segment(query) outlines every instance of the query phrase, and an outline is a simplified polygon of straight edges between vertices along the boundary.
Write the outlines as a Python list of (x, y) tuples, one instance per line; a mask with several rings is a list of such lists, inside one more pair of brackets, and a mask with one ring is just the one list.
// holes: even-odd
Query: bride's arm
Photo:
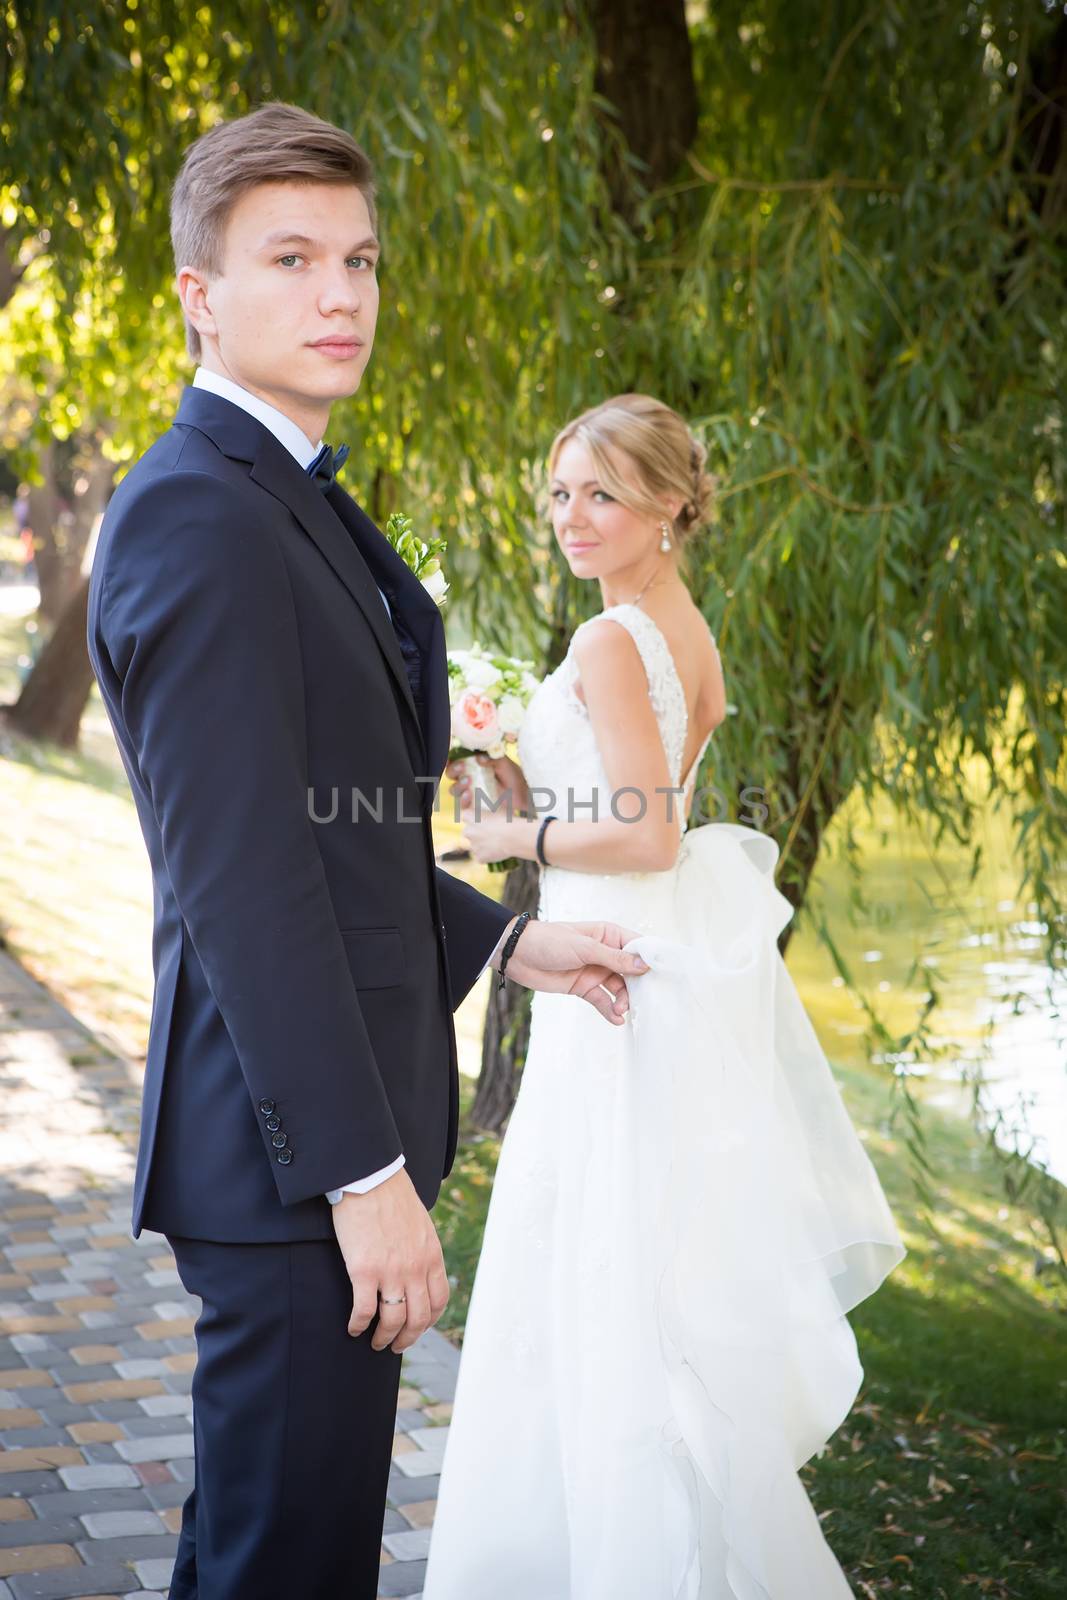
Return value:
[[(665, 870), (673, 864), (680, 844), (681, 789), (670, 789), (670, 776), (643, 663), (631, 636), (618, 623), (597, 619), (585, 625), (573, 643), (583, 694), (608, 783), (607, 793), (600, 793), (596, 821), (585, 803), (562, 792), (551, 808), (557, 815), (544, 834), (544, 853), (549, 864), (582, 871), (603, 873)], [(464, 825), (474, 857), (485, 861), (509, 855), (534, 860), (539, 821), (488, 815)]]

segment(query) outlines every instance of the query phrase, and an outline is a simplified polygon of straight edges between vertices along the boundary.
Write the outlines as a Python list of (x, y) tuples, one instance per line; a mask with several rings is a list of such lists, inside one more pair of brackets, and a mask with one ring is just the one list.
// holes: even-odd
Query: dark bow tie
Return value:
[(324, 493), (334, 482), (338, 471), (343, 465), (350, 453), (348, 444), (341, 444), (335, 452), (329, 444), (325, 444), (306, 469), (307, 475), (313, 479)]

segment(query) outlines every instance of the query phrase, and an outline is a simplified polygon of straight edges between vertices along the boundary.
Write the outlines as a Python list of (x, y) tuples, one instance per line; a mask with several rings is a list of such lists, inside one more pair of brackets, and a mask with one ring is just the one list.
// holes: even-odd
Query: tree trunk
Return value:
[[(643, 184), (650, 188), (667, 181), (676, 170), (696, 132), (698, 109), (684, 0), (586, 0), (597, 49), (595, 89), (616, 108), (604, 144), (604, 171), (616, 213), (630, 221), (635, 193), (631, 173), (623, 159), (620, 144), (644, 163)], [(494, 987), (487, 1009), (483, 1038), (482, 1064), (471, 1119), (476, 1128), (501, 1134), (515, 1102), (528, 1045), (530, 993), (518, 985), (507, 985), (500, 995)], [(539, 882), (537, 864), (524, 861), (506, 880), (502, 902), (516, 911), (536, 909)], [(545, 671), (554, 669), (567, 649), (570, 616), (565, 585), (561, 585)]]
[(597, 56), (594, 89), (615, 108), (616, 118), (608, 120), (602, 160), (614, 211), (626, 220), (632, 220), (634, 191), (632, 171), (624, 155), (636, 156), (646, 169), (638, 180), (647, 188), (655, 188), (668, 181), (678, 168), (698, 129), (698, 104), (684, 0), (586, 0), (595, 39)]
[[(530, 1021), (530, 991), (519, 985), (506, 983), (503, 991), (498, 991), (494, 980), (484, 1026), (481, 1070), (470, 1120), (476, 1128), (499, 1135), (503, 1132), (515, 1101), (527, 1052)], [(525, 861), (507, 874), (502, 898), (503, 904), (516, 912), (527, 910), (535, 913), (538, 897), (539, 873), (536, 863)]]
[(54, 743), (69, 748), (77, 746), (81, 719), (93, 685), (93, 675), (86, 644), (88, 577), (82, 579), (63, 612), (23, 688), (19, 698), (7, 713), (7, 725), (25, 737)]
[(13, 227), (0, 225), (0, 310), (4, 307), (13, 296), (23, 277), (32, 258), (19, 261), (20, 247), (17, 234)]
[(34, 556), (41, 596), (40, 611), (45, 620), (56, 624), (81, 584), (81, 571), (92, 530), (109, 497), (115, 469), (98, 448), (94, 448), (86, 466), (77, 465), (70, 469), (60, 464), (55, 442), (51, 439), (41, 450), (38, 463), (44, 483), (29, 488), (29, 523), (34, 535)]

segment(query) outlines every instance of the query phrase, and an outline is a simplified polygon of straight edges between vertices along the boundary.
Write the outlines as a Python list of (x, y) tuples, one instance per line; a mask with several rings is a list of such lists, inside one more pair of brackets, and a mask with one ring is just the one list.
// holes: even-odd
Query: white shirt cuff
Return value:
[(368, 1192), (391, 1177), (405, 1165), (405, 1157), (402, 1155), (387, 1166), (362, 1179), (354, 1181), (331, 1191), (327, 1191), (325, 1196), (331, 1205), (339, 1204), (344, 1193), (348, 1192), (361, 1194)]

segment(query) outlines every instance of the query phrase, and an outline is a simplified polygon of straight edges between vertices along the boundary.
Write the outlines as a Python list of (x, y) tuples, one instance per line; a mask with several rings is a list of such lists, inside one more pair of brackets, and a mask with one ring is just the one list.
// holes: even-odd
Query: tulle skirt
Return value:
[[(534, 995), (530, 1045), (519, 1098), (504, 1140), (471, 1307), (432, 1540), (424, 1600), (844, 1600), (851, 1592), (796, 1472), (845, 1420), (863, 1376), (847, 1311), (873, 1292), (906, 1252), (876, 1176), (775, 943), (792, 910), (774, 886), (775, 842), (737, 824), (711, 824), (686, 834), (665, 904), (663, 885), (569, 874), (592, 916), (626, 920), (626, 892), (635, 928), (655, 897), (657, 926), (632, 941), (653, 969), (631, 983), (631, 1020), (618, 1029), (569, 996)], [(597, 882), (616, 902), (606, 909), (588, 898)]]

